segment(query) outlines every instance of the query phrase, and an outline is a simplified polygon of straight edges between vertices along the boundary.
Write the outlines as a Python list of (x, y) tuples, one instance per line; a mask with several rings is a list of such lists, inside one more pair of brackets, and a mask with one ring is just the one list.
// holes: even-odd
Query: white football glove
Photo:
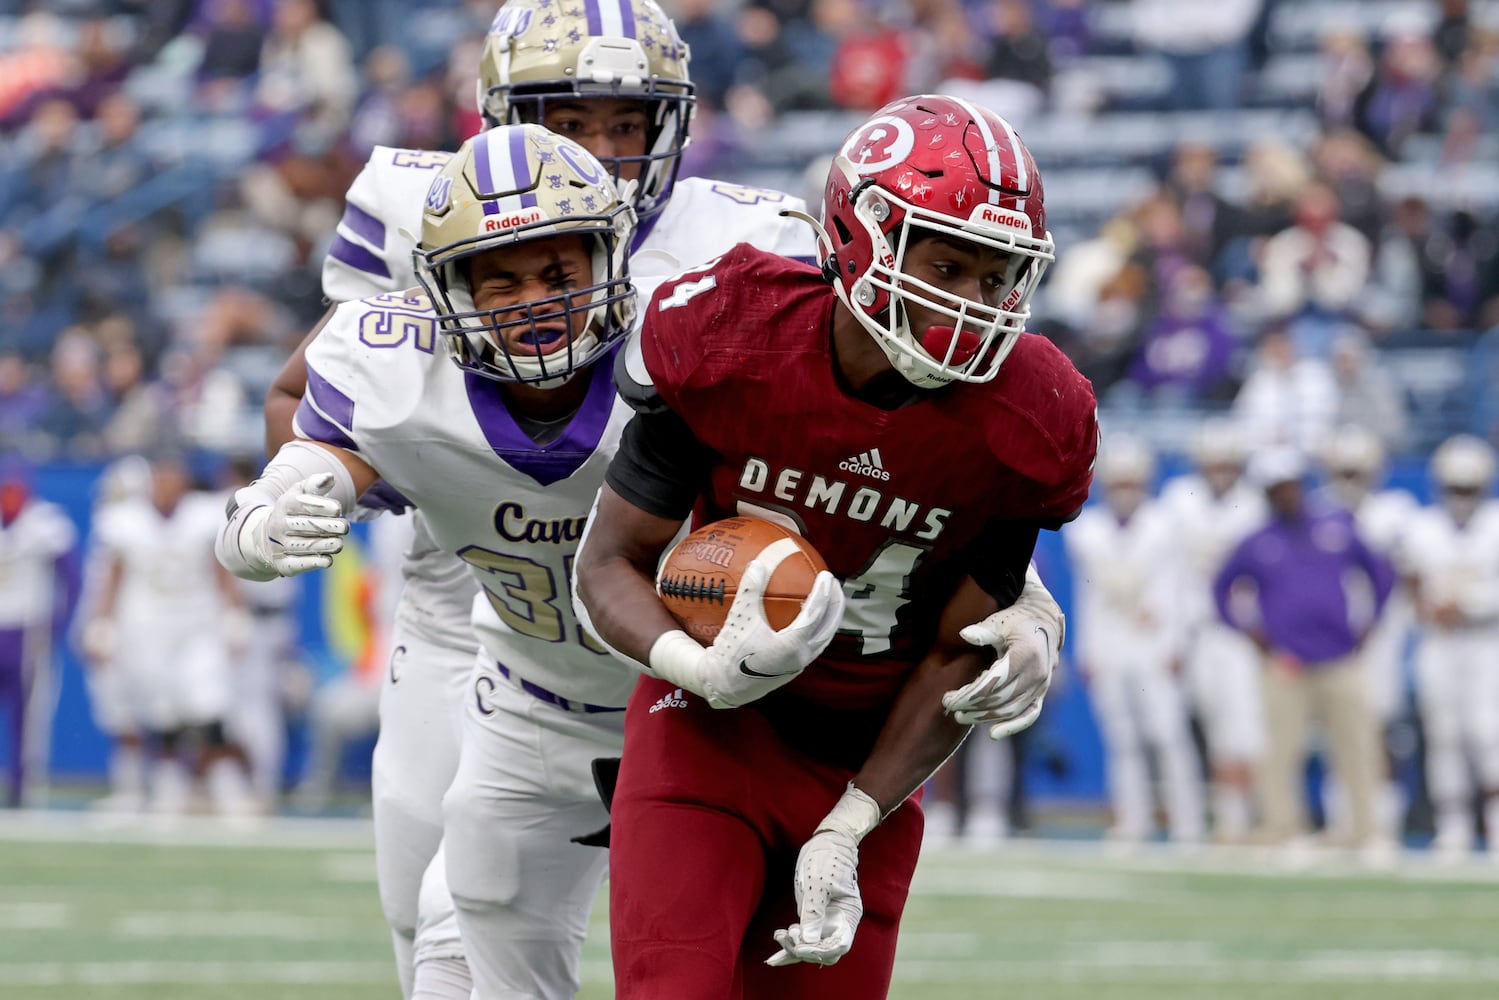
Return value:
[(800, 851), (795, 870), (794, 888), (800, 921), (774, 933), (774, 939), (782, 948), (765, 961), (773, 967), (808, 961), (823, 966), (834, 964), (850, 950), (863, 910), (857, 876), (858, 844), (881, 820), (879, 805), (852, 784)]
[(331, 566), (333, 555), (342, 549), (349, 527), (340, 503), (326, 495), (334, 488), (333, 474), (321, 473), (299, 481), (268, 506), (258, 506), (245, 513), (238, 531), (239, 551), (248, 573), (240, 572), (240, 566), (230, 566), (231, 571), (250, 579), (265, 580), (277, 576), (290, 576)]
[(988, 725), (990, 738), (998, 740), (1028, 728), (1039, 716), (1054, 672), (1058, 664), (1065, 626), (1059, 607), (1032, 570), (1017, 602), (960, 631), (961, 637), (970, 645), (992, 647), (998, 659), (976, 679), (963, 687), (947, 692), (942, 699), (943, 707), (962, 725)]
[(747, 566), (722, 628), (710, 646), (704, 647), (680, 629), (660, 635), (650, 650), (647, 663), (654, 674), (704, 698), (713, 708), (733, 708), (747, 704), (792, 681), (822, 653), (837, 632), (842, 618), (844, 596), (840, 582), (828, 571), (820, 572), (797, 617), (781, 631), (771, 628), (764, 611), (763, 594), (776, 565), (796, 546), (790, 539), (770, 545)]

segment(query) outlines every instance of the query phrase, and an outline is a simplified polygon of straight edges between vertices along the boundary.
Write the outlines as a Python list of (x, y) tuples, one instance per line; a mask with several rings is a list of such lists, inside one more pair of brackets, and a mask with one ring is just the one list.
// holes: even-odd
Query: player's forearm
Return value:
[(681, 522), (654, 516), (627, 501), (606, 483), (601, 489), (575, 560), (576, 600), (590, 628), (612, 650), (643, 665), (649, 663), (649, 653), (658, 638), (681, 627), (662, 604), (655, 590), (654, 571), (661, 554), (677, 532)]
[(852, 782), (877, 802), (883, 814), (888, 814), (922, 785), (956, 750), (973, 727), (958, 724), (943, 708), (942, 694), (972, 682), (987, 666), (990, 658), (987, 650), (977, 650), (950, 658), (937, 654), (930, 655), (911, 676), (898, 697), (870, 754)]
[(663, 634), (677, 630), (681, 627), (664, 608), (656, 592), (653, 579), (625, 558), (617, 557), (591, 563), (586, 569), (580, 560), (578, 580), (579, 596), (599, 637), (614, 650), (642, 664), (648, 664), (651, 648)]

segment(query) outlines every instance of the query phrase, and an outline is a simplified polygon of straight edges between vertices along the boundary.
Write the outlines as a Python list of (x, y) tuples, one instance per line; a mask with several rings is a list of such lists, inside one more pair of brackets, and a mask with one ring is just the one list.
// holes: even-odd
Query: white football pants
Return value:
[(1240, 633), (1220, 623), (1206, 623), (1201, 627), (1188, 655), (1186, 673), (1202, 722), (1209, 758), (1216, 762), (1255, 762), (1264, 755), (1266, 741), (1260, 658), (1251, 641)]
[(1107, 773), (1116, 832), (1122, 839), (1144, 839), (1154, 827), (1151, 785), (1145, 752), (1148, 747), (1154, 751), (1159, 767), (1164, 801), (1172, 838), (1186, 843), (1202, 839), (1204, 824), (1202, 779), (1190, 737), (1185, 705), (1176, 678), (1163, 666), (1120, 658), (1090, 677), (1090, 692), (1107, 754)]
[(1471, 774), (1475, 772), (1481, 788), (1488, 792), (1499, 791), (1499, 635), (1485, 628), (1444, 631), (1427, 630), (1416, 653), (1417, 690), (1426, 743), (1426, 767), (1428, 787), (1440, 828), (1445, 821), (1465, 839), (1471, 836), (1472, 820), (1469, 806), (1474, 788)]
[(382, 908), (391, 929), (403, 997), (411, 995), (413, 976), (413, 943), (418, 923), (418, 903), (423, 875), (436, 852), (442, 835), (442, 797), (457, 770), (461, 702), (469, 692), (475, 650), (434, 643), (413, 633), (398, 616), (391, 635), (391, 658), (380, 690), (380, 731), (373, 755), (371, 780), (378, 884)]
[[(619, 756), (623, 743), (624, 712), (588, 714), (564, 711), (525, 692), (482, 663), (464, 709), (459, 769), (443, 801), (445, 868), (476, 996), (485, 1000), (567, 1000), (578, 993), (580, 953), (594, 902), (606, 871), (607, 851), (571, 843), (571, 838), (599, 830), (609, 819), (591, 778), (592, 759)], [(423, 912), (424, 929), (437, 915)]]

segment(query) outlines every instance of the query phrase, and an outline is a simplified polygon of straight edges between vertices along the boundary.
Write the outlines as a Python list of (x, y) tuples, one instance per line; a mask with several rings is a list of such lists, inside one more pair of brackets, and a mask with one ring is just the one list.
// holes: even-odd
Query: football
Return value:
[(665, 605), (691, 637), (707, 646), (722, 627), (744, 571), (756, 557), (764, 553), (777, 562), (763, 599), (765, 615), (772, 628), (784, 628), (794, 620), (820, 572), (828, 568), (819, 553), (799, 534), (772, 521), (756, 517), (734, 517), (707, 524), (681, 539), (662, 559), (657, 576), (657, 591)]

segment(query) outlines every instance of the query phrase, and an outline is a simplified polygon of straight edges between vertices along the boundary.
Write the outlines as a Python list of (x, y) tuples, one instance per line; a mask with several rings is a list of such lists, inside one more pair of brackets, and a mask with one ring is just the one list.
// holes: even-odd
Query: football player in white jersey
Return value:
[[(653, 0), (590, 0), (565, 8), (548, 0), (515, 0), (501, 8), (485, 41), (477, 90), (486, 126), (537, 121), (595, 154), (622, 181), (636, 181), (633, 203), (640, 223), (630, 248), (633, 274), (666, 274), (704, 262), (741, 242), (810, 261), (815, 252), (809, 228), (779, 213), (805, 209), (804, 201), (777, 192), (698, 178), (676, 179), (680, 155), (686, 144), (695, 99), (687, 74), (688, 54), (673, 25)], [(411, 996), (418, 899), (442, 900), (444, 887), (419, 888), (441, 838), (441, 799), (458, 767), (458, 725), (477, 646), (468, 618), (477, 588), (463, 563), (436, 544), (419, 510), (392, 637), (395, 663), (382, 689), (380, 738), (375, 750), (372, 783), (381, 902), (392, 932), (403, 993)], [(324, 292), (337, 303), (415, 286), (410, 256), (428, 189), (450, 156), (448, 152), (377, 147), (348, 192), (346, 209), (323, 267)], [(308, 382), (300, 351), (287, 363), (266, 403), (269, 453), (291, 439), (292, 418)], [(422, 917), (425, 957), (442, 962), (462, 961), (450, 915)], [(426, 878), (442, 880), (442, 858)]]
[[(1329, 498), (1355, 515), (1358, 532), (1371, 549), (1394, 562), (1402, 536), (1420, 506), (1412, 495), (1403, 489), (1380, 489), (1388, 461), (1384, 446), (1377, 433), (1357, 424), (1336, 428), (1323, 450)], [(1404, 707), (1406, 684), (1403, 658), (1415, 617), (1405, 590), (1399, 580), (1364, 642), (1362, 664), (1367, 676), (1370, 707), (1384, 731), (1400, 718)], [(1404, 812), (1403, 793), (1387, 761), (1385, 787), (1379, 806), (1379, 821), (1385, 835), (1395, 838)], [(1369, 604), (1358, 611), (1367, 617)]]
[(1182, 640), (1171, 554), (1177, 543), (1177, 526), (1150, 493), (1155, 473), (1155, 456), (1141, 440), (1117, 433), (1102, 439), (1096, 473), (1104, 489), (1104, 503), (1087, 506), (1062, 536), (1073, 568), (1077, 601), (1073, 631), (1107, 754), (1107, 773), (1114, 818), (1110, 838), (1127, 843), (1141, 842), (1152, 834), (1154, 809), (1147, 750), (1153, 753), (1159, 769), (1171, 840), (1182, 843), (1196, 843), (1203, 834), (1202, 780), (1178, 677)]
[[(90, 632), (88, 625), (96, 619), (94, 611), (113, 557), (95, 534), (85, 553), (81, 591), (70, 636), (86, 664), (85, 681), (92, 718), (111, 743), (108, 766), (109, 794), (93, 803), (95, 808), (110, 812), (133, 813), (143, 809), (146, 798), (146, 763), (142, 719), (136, 718), (121, 671), (112, 667), (112, 630), (108, 625)], [(127, 455), (111, 463), (98, 478), (90, 520), (95, 525), (102, 523), (114, 506), (149, 497), (151, 486), (151, 464), (141, 455)]]
[(422, 509), (434, 544), (460, 557), (481, 589), (472, 616), (481, 647), (464, 701), (459, 773), (444, 801), (449, 866), (470, 864), (451, 884), (477, 996), (571, 997), (577, 992), (579, 951), (608, 856), (570, 841), (608, 823), (589, 770), (594, 757), (619, 755), (624, 706), (636, 675), (584, 635), (567, 598), (571, 560), (593, 499), (631, 410), (615, 393), (610, 361), (636, 310), (627, 261), (636, 218), (604, 166), (581, 146), (533, 124), (492, 128), (469, 141), (438, 174), (425, 201), (418, 266), (422, 288), (341, 305), (306, 351), (308, 391), (295, 416), (298, 439), (282, 447), (255, 483), (241, 491), (218, 543), (219, 558), (240, 577), (264, 579), (329, 565), (356, 499), (381, 479)]
[(1259, 683), (1259, 657), (1250, 641), (1220, 620), (1212, 603), (1212, 582), (1231, 550), (1267, 518), (1263, 493), (1244, 481), (1245, 444), (1241, 429), (1226, 419), (1213, 419), (1202, 424), (1191, 447), (1196, 471), (1170, 480), (1162, 489), (1159, 501), (1176, 529), (1175, 572), (1180, 588), (1177, 607), (1186, 638), (1185, 679), (1203, 726), (1211, 772), (1214, 833), (1220, 840), (1233, 841), (1246, 837), (1252, 825), (1255, 766), (1264, 749), (1264, 726)]
[(1420, 629), (1415, 663), (1417, 696), (1425, 735), (1427, 788), (1436, 813), (1435, 850), (1457, 856), (1473, 848), (1473, 776), (1485, 799), (1484, 820), (1491, 845), (1499, 828), (1499, 656), (1499, 502), (1490, 497), (1496, 468), (1493, 449), (1479, 438), (1461, 434), (1444, 442), (1433, 455), (1429, 471), (1439, 499), (1418, 513), (1401, 541), (1398, 563), (1409, 584)]
[[(85, 630), (91, 655), (109, 661), (102, 669), (119, 671), (118, 695), (131, 704), (131, 714), (151, 736), (156, 757), (151, 776), (152, 807), (168, 815), (185, 810), (191, 782), (201, 778), (216, 810), (227, 815), (243, 815), (252, 810), (247, 763), (241, 750), (227, 739), (224, 726), (232, 698), (231, 648), (244, 642), (250, 627), (238, 586), (209, 555), (222, 518), (221, 497), (193, 490), (190, 473), (179, 458), (164, 455), (152, 462), (150, 496), (126, 499), (107, 508), (94, 528), (94, 540), (105, 551), (98, 596)], [(191, 775), (184, 771), (180, 755), (191, 742), (197, 752)]]

